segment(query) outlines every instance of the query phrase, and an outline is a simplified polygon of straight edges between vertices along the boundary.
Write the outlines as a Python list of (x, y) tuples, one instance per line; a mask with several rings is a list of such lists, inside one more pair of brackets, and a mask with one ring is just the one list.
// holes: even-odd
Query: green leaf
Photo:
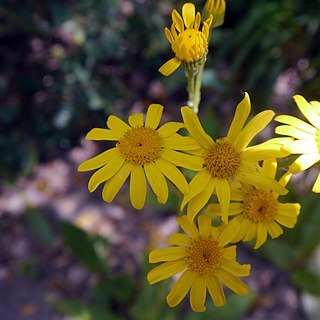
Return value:
[(320, 295), (320, 276), (313, 273), (306, 269), (301, 269), (291, 273), (291, 278), (294, 284), (301, 290), (306, 291), (314, 295)]
[(294, 248), (293, 248), (285, 242), (278, 239), (272, 240), (269, 239), (257, 252), (261, 254), (279, 268), (283, 270), (287, 269), (287, 268), (290, 264), (291, 263), (294, 256), (295, 252)]
[(69, 316), (68, 319), (73, 320), (100, 320), (104, 319), (113, 320), (120, 320), (120, 318), (109, 311), (97, 306), (91, 305), (82, 304), (81, 302), (73, 300), (69, 300), (67, 301), (56, 301), (52, 303), (53, 307), (61, 314)]
[[(100, 253), (101, 245), (105, 246), (106, 245), (105, 241), (100, 238), (94, 238), (90, 236), (83, 230), (79, 228), (68, 222), (61, 222), (61, 232), (65, 242), (72, 252), (80, 262), (92, 271), (104, 274), (106, 273), (107, 263), (106, 258)], [(107, 250), (104, 247), (103, 251)]]
[(206, 311), (202, 313), (195, 313), (191, 311), (190, 312), (185, 320), (206, 320), (210, 319), (229, 320), (238, 320), (242, 318), (248, 311), (254, 302), (256, 298), (256, 294), (251, 292), (245, 296), (239, 296), (235, 294), (231, 294), (227, 296), (227, 302), (225, 306), (221, 307), (217, 307), (211, 302), (207, 301)]
[(111, 278), (97, 285), (94, 290), (94, 302), (97, 304), (103, 305), (107, 302), (113, 297), (122, 302), (126, 302), (130, 300), (134, 295), (134, 282), (133, 278), (126, 275), (122, 275), (117, 277)]
[(41, 242), (48, 246), (51, 246), (53, 242), (54, 234), (53, 230), (47, 218), (44, 213), (37, 209), (33, 208), (29, 209), (26, 216), (27, 224), (29, 228), (37, 239)]

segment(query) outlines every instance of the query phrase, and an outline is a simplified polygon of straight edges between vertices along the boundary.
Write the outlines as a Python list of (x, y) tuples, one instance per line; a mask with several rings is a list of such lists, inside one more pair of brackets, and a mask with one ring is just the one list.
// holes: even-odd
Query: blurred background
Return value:
[[(171, 12), (174, 7), (180, 11), (183, 1), (119, 0), (57, 0), (35, 1), (1, 0), (0, 5), (0, 306), (0, 320), (98, 320), (102, 319), (115, 320), (209, 320), (320, 319), (320, 196), (310, 192), (319, 169), (314, 168), (305, 173), (294, 176), (289, 187), (291, 192), (284, 201), (301, 203), (302, 207), (296, 228), (285, 232), (281, 238), (267, 243), (260, 250), (254, 251), (248, 245), (240, 245), (238, 252), (240, 263), (252, 263), (252, 275), (245, 279), (252, 291), (247, 297), (238, 297), (228, 293), (227, 307), (215, 308), (209, 300), (205, 314), (193, 314), (186, 303), (172, 310), (166, 304), (165, 297), (170, 285), (169, 281), (151, 286), (144, 280), (149, 267), (146, 258), (150, 249), (165, 245), (166, 238), (178, 228), (175, 221), (181, 197), (173, 187), (168, 204), (159, 206), (151, 194), (145, 209), (139, 213), (131, 208), (125, 186), (112, 204), (103, 203), (99, 190), (90, 196), (86, 186), (90, 174), (77, 173), (77, 166), (107, 146), (83, 140), (85, 135), (92, 127), (104, 127), (106, 117), (111, 113), (126, 119), (130, 113), (144, 111), (151, 102), (165, 105), (164, 120), (181, 121), (179, 107), (187, 103), (186, 81), (182, 68), (166, 79), (156, 70), (173, 55), (162, 29), (171, 24)], [(320, 0), (256, 0), (238, 1), (228, 0), (224, 26), (213, 31), (210, 43), (210, 50), (204, 74), (200, 117), (213, 136), (225, 135), (236, 105), (242, 98), (242, 92), (248, 91), (253, 105), (253, 114), (270, 107), (277, 113), (299, 115), (291, 95), (300, 93), (310, 100), (320, 100)], [(273, 126), (259, 136), (264, 139), (273, 136)], [(195, 1), (198, 11), (202, 10), (205, 1)]]

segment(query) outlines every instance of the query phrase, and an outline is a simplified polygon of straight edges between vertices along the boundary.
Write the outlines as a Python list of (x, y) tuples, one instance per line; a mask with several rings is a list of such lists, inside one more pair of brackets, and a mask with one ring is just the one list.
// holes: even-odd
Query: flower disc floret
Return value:
[(207, 41), (204, 34), (197, 30), (191, 29), (187, 29), (180, 34), (177, 38), (175, 38), (172, 44), (172, 49), (175, 53), (177, 58), (185, 62), (194, 62), (199, 60), (203, 57), (206, 52), (208, 46)]
[(218, 242), (213, 239), (212, 236), (207, 236), (205, 237), (200, 237), (192, 241), (190, 245), (186, 251), (186, 257), (188, 269), (196, 272), (201, 275), (207, 276), (211, 274), (220, 267), (221, 263), (222, 255), (222, 251), (219, 246)]
[(204, 161), (204, 165), (207, 171), (214, 177), (220, 178), (230, 179), (235, 176), (241, 164), (241, 152), (237, 151), (230, 143), (224, 140), (218, 140), (209, 151)]
[(272, 192), (266, 189), (255, 189), (246, 195), (243, 205), (244, 209), (243, 208), (243, 213), (245, 217), (257, 223), (260, 222), (267, 223), (273, 221), (278, 212), (277, 208), (278, 204), (276, 197), (272, 193)]
[(157, 131), (151, 128), (143, 127), (135, 127), (128, 130), (119, 140), (116, 145), (119, 149), (124, 158), (130, 163), (137, 165), (143, 165), (150, 162), (154, 161), (160, 157), (161, 145), (161, 139)]

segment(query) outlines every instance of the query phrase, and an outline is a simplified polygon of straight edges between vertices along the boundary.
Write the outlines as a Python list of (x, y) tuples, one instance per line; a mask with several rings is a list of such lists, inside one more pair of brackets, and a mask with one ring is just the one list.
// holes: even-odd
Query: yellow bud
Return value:
[(225, 0), (207, 0), (204, 7), (203, 12), (203, 18), (206, 19), (210, 17), (211, 14), (213, 18), (213, 20), (211, 26), (211, 28), (215, 28), (220, 26), (223, 24), (224, 20), (225, 12), (226, 8), (226, 4)]

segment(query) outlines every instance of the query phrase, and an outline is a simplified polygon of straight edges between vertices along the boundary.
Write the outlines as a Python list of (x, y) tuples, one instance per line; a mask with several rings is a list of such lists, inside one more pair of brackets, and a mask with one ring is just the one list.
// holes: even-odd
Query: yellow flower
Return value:
[(165, 262), (150, 271), (147, 276), (149, 283), (153, 284), (183, 272), (172, 288), (167, 297), (167, 302), (171, 308), (179, 304), (190, 290), (190, 304), (192, 309), (197, 312), (201, 312), (205, 311), (205, 306), (207, 288), (213, 301), (216, 306), (223, 306), (226, 302), (222, 284), (223, 283), (233, 291), (240, 295), (244, 295), (248, 293), (249, 289), (238, 277), (248, 276), (250, 273), (250, 265), (241, 265), (236, 262), (236, 246), (224, 247), (230, 243), (239, 231), (239, 224), (230, 224), (221, 232), (211, 224), (211, 218), (201, 214), (198, 219), (198, 227), (185, 216), (177, 218), (177, 221), (185, 233), (176, 233), (170, 236), (167, 242), (174, 247), (159, 249), (150, 252), (149, 259), (150, 263)]
[(257, 187), (265, 187), (281, 194), (287, 193), (287, 190), (275, 180), (269, 176), (264, 175), (257, 162), (269, 158), (276, 158), (285, 156), (287, 153), (281, 151), (281, 144), (276, 140), (271, 140), (256, 146), (248, 147), (248, 145), (255, 136), (266, 127), (273, 117), (274, 112), (270, 110), (263, 111), (251, 119), (245, 127), (244, 125), (249, 115), (251, 109), (249, 96), (246, 92), (244, 100), (238, 105), (233, 121), (226, 137), (215, 141), (204, 131), (196, 114), (188, 107), (182, 107), (181, 111), (185, 126), (191, 136), (199, 143), (201, 148), (197, 151), (197, 155), (202, 166), (202, 168), (193, 178), (190, 183), (190, 192), (184, 196), (181, 206), (181, 211), (188, 202), (188, 209), (187, 213), (190, 219), (193, 219), (198, 212), (204, 207), (214, 192), (217, 194), (218, 201), (221, 205), (222, 215), (222, 221), (228, 222), (228, 211), (230, 200), (230, 189), (237, 184), (242, 183), (253, 185)]
[[(309, 123), (292, 116), (286, 115), (281, 115), (276, 117), (275, 120), (284, 124), (277, 127), (275, 132), (282, 135), (287, 135), (296, 139), (290, 143), (284, 145), (282, 148), (292, 154), (301, 154), (292, 164), (289, 169), (294, 174), (301, 172), (317, 164), (320, 160), (320, 102), (316, 101), (312, 101), (309, 103), (305, 98), (300, 95), (294, 95), (294, 99), (298, 107)], [(320, 194), (320, 175), (319, 173), (314, 185), (312, 191)]]
[(225, 12), (226, 8), (226, 4), (225, 0), (207, 0), (204, 7), (203, 13), (203, 17), (206, 18), (210, 16), (210, 14), (211, 14), (213, 18), (211, 26), (211, 28), (215, 28), (220, 26), (223, 24), (224, 20)]
[(175, 166), (179, 166), (195, 170), (199, 169), (199, 165), (193, 157), (182, 153), (175, 150), (187, 150), (194, 149), (197, 145), (191, 138), (181, 136), (175, 132), (183, 127), (183, 123), (169, 122), (158, 128), (162, 115), (163, 105), (153, 104), (148, 107), (145, 122), (142, 113), (131, 115), (128, 120), (129, 125), (117, 117), (112, 115), (108, 117), (107, 122), (108, 129), (94, 128), (87, 134), (86, 139), (91, 140), (104, 140), (115, 141), (115, 146), (81, 164), (77, 170), (86, 171), (98, 169), (89, 180), (88, 189), (92, 193), (101, 183), (105, 182), (102, 193), (104, 201), (111, 202), (114, 198), (130, 174), (130, 199), (134, 208), (140, 209), (144, 206), (146, 197), (146, 179), (157, 197), (159, 203), (166, 203), (168, 196), (168, 186), (165, 177), (172, 181), (183, 194), (187, 193), (189, 189), (185, 178)]
[[(245, 186), (241, 189), (233, 190), (230, 199), (237, 202), (230, 203), (229, 210), (229, 215), (237, 215), (230, 222), (236, 221), (240, 223), (240, 231), (233, 241), (235, 242), (242, 241), (249, 241), (256, 239), (254, 248), (257, 249), (266, 242), (268, 234), (274, 239), (279, 237), (283, 232), (281, 225), (289, 228), (293, 228), (297, 221), (297, 217), (300, 211), (300, 205), (297, 203), (280, 203), (278, 200), (279, 195), (265, 188), (255, 188), (251, 186)], [(262, 170), (265, 175), (275, 178), (277, 167), (277, 161), (270, 159), (264, 161)], [(208, 213), (212, 215), (221, 215), (221, 208), (219, 204), (209, 204), (207, 208)], [(281, 177), (279, 182), (284, 188), (288, 182), (292, 174), (288, 172)]]
[(169, 28), (165, 28), (165, 33), (167, 38), (171, 45), (172, 49), (176, 57), (166, 62), (159, 70), (165, 77), (172, 73), (183, 63), (187, 68), (189, 63), (194, 69), (194, 63), (204, 63), (208, 47), (209, 29), (212, 21), (212, 17), (203, 22), (203, 25), (201, 31), (199, 29), (201, 21), (201, 14), (198, 12), (195, 16), (195, 6), (191, 3), (186, 3), (182, 8), (182, 18), (175, 8), (172, 12), (172, 20), (171, 31)]

